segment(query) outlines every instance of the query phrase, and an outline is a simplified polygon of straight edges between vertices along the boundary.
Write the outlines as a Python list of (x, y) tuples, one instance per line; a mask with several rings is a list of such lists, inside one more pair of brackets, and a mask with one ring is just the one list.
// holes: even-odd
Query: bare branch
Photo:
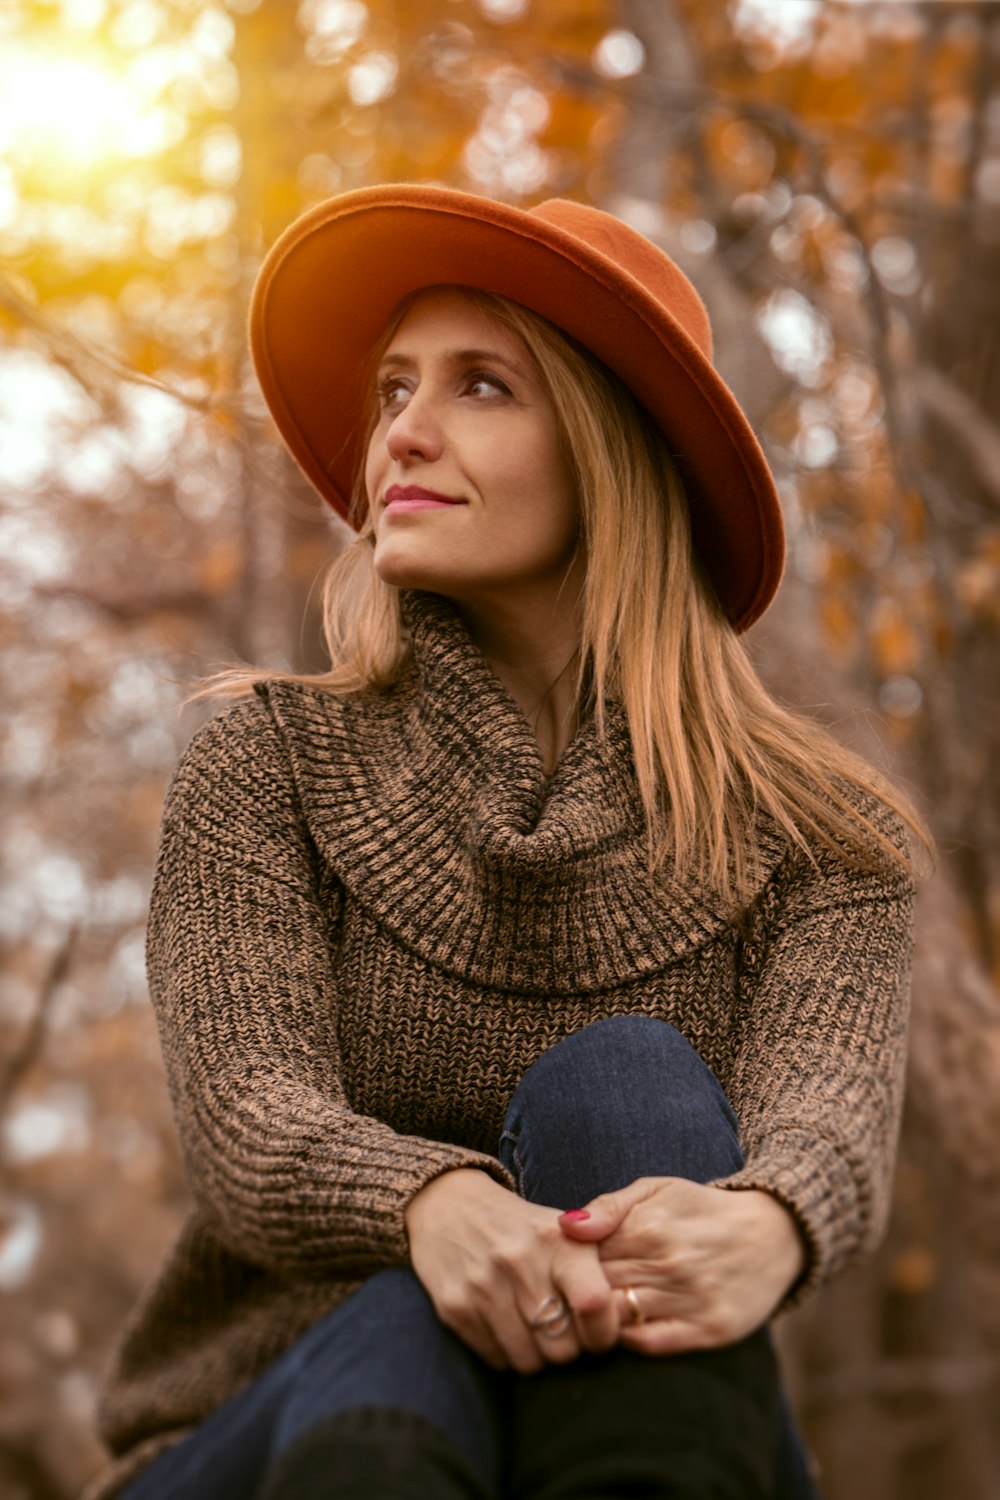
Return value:
[(923, 364), (911, 375), (912, 386), (922, 408), (943, 423), (962, 444), (963, 450), (970, 460), (984, 489), (996, 503), (1000, 504), (1000, 428), (965, 391), (939, 369)]
[(885, 397), (885, 427), (889, 446), (898, 474), (923, 494), (923, 482), (919, 468), (909, 462), (898, 377), (888, 354), (889, 306), (858, 218), (834, 196), (827, 184), (829, 141), (780, 104), (768, 101), (749, 100), (711, 86), (679, 84), (641, 76), (617, 82), (598, 79), (593, 70), (575, 60), (560, 56), (552, 58), (550, 66), (556, 77), (585, 93), (616, 95), (631, 104), (636, 99), (646, 107), (688, 119), (692, 113), (706, 114), (721, 109), (757, 123), (799, 148), (805, 167), (804, 190), (821, 202), (851, 236), (866, 272), (863, 293), (873, 331), (869, 353)]
[(40, 988), (34, 1012), (21, 1043), (10, 1057), (5, 1059), (0, 1076), (0, 1113), (6, 1107), (24, 1075), (41, 1053), (47, 1031), (49, 1015), (55, 994), (68, 971), (79, 928), (74, 924), (66, 932), (50, 963)]
[(809, 1405), (824, 1406), (854, 1401), (862, 1396), (873, 1397), (916, 1395), (931, 1393), (953, 1397), (965, 1397), (988, 1389), (1000, 1369), (996, 1356), (969, 1355), (903, 1358), (843, 1367), (815, 1376), (810, 1389)]
[(154, 389), (173, 398), (189, 409), (205, 414), (223, 412), (240, 415), (251, 421), (258, 417), (256, 411), (231, 396), (199, 397), (128, 365), (109, 350), (89, 344), (45, 315), (24, 296), (10, 279), (0, 274), (0, 306), (38, 338), (55, 364), (66, 371), (91, 399), (104, 406), (107, 393), (94, 378), (95, 371), (117, 384), (125, 383)]
[(120, 595), (103, 594), (69, 584), (48, 585), (36, 584), (33, 593), (36, 598), (68, 600), (85, 605), (118, 622), (129, 623), (163, 613), (178, 612), (188, 615), (196, 613), (209, 617), (217, 613), (213, 596), (193, 588), (158, 592), (146, 591)]

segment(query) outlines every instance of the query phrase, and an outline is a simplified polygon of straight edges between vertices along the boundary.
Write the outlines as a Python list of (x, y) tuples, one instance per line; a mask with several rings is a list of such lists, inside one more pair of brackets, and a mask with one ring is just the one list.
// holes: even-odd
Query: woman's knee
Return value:
[(703, 1111), (718, 1116), (735, 1132), (736, 1122), (719, 1080), (687, 1039), (673, 1024), (644, 1014), (610, 1016), (569, 1035), (541, 1054), (523, 1075), (513, 1098), (523, 1104), (534, 1104), (544, 1100), (558, 1110), (591, 1112), (607, 1110), (617, 1117), (637, 1111), (644, 1115), (654, 1108), (663, 1118), (673, 1113), (687, 1115)]
[(715, 1077), (684, 1035), (671, 1023), (646, 1014), (626, 1014), (606, 1017), (567, 1035), (543, 1052), (523, 1075), (522, 1084), (541, 1078), (547, 1079), (566, 1070), (592, 1073), (596, 1071), (624, 1080), (648, 1073), (661, 1078), (664, 1066), (673, 1072), (689, 1072), (694, 1076)]
[(604, 1184), (594, 1191), (608, 1191), (640, 1176), (675, 1175), (705, 1181), (735, 1170), (742, 1164), (736, 1121), (718, 1079), (682, 1034), (671, 1024), (646, 1015), (608, 1017), (566, 1037), (542, 1054), (526, 1071), (514, 1095), (505, 1124), (502, 1154), (520, 1175), (522, 1191), (537, 1201), (545, 1201), (534, 1188), (551, 1193), (561, 1162), (571, 1166), (567, 1190), (572, 1185), (579, 1201), (579, 1183), (598, 1179)]

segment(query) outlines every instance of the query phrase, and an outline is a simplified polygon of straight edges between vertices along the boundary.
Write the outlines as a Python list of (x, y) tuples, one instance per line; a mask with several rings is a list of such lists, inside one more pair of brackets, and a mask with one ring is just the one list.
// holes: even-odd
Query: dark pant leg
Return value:
[(410, 1411), (449, 1435), (464, 1452), (487, 1490), (494, 1491), (500, 1466), (502, 1410), (505, 1385), (451, 1330), (442, 1325), (422, 1284), (409, 1268), (393, 1268), (374, 1275), (340, 1310), (338, 1323), (302, 1370), (283, 1401), (272, 1440), (272, 1451), (282, 1451), (321, 1419), (353, 1409), (379, 1407)]
[[(512, 1449), (514, 1493), (537, 1500), (618, 1495), (729, 1497), (735, 1500), (806, 1500), (815, 1495), (780, 1387), (769, 1336), (762, 1330), (729, 1349), (652, 1359), (620, 1351), (546, 1371), (516, 1386)], [(610, 1017), (568, 1037), (540, 1057), (520, 1081), (505, 1122), (501, 1153), (526, 1198), (560, 1208), (578, 1207), (601, 1192), (615, 1190), (643, 1176), (679, 1176), (703, 1182), (737, 1169), (742, 1163), (735, 1118), (716, 1077), (676, 1029), (651, 1017)]]
[[(505, 1384), (437, 1319), (427, 1294), (411, 1270), (396, 1267), (376, 1274), (353, 1296), (321, 1320), (249, 1386), (207, 1418), (195, 1432), (152, 1464), (126, 1491), (121, 1500), (253, 1500), (265, 1483), (278, 1484), (277, 1494), (312, 1494), (300, 1478), (282, 1480), (281, 1467), (311, 1432), (335, 1457), (351, 1450), (368, 1477), (354, 1488), (331, 1491), (375, 1500), (379, 1492), (372, 1474), (373, 1457), (382, 1452), (388, 1465), (405, 1466), (388, 1451), (395, 1442), (412, 1477), (416, 1462), (425, 1462), (434, 1476), (424, 1486), (428, 1493), (494, 1496), (498, 1494)], [(389, 1475), (390, 1493), (404, 1493)], [(308, 1461), (311, 1473), (319, 1466), (317, 1456)]]

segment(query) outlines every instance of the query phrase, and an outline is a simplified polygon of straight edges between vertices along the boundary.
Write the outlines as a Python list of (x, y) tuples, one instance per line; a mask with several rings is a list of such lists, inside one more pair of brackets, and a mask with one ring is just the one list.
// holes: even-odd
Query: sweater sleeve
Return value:
[(749, 943), (741, 1046), (728, 1091), (740, 1124), (745, 1166), (716, 1185), (770, 1191), (791, 1210), (802, 1230), (808, 1250), (807, 1268), (790, 1294), (793, 1303), (857, 1255), (875, 1247), (884, 1232), (891, 1204), (891, 1186), (903, 1099), (912, 935), (912, 886), (905, 878), (869, 874), (823, 855), (817, 867), (796, 858), (762, 925), (760, 946)]
[(242, 1260), (284, 1275), (361, 1275), (408, 1258), (403, 1211), (416, 1192), (437, 1175), (456, 1167), (477, 1166), (511, 1187), (505, 1170), (490, 1156), (448, 1144), (396, 1133), (385, 1122), (353, 1113), (341, 1084), (337, 1039), (337, 1005), (331, 958), (338, 939), (340, 889), (320, 865), (303, 822), (279, 736), (261, 706), (253, 700), (216, 719), (196, 735), (178, 768), (167, 799), (148, 927), (147, 956), (149, 980), (190, 1189), (221, 1242)]

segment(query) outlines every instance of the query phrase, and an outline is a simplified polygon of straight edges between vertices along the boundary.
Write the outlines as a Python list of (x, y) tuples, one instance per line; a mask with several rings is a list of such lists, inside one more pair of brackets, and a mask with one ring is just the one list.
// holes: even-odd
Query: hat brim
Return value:
[(706, 356), (666, 308), (608, 254), (539, 215), (473, 195), (441, 188), (404, 184), (362, 189), (328, 201), (300, 218), (278, 239), (263, 263), (250, 308), (250, 340), (259, 382), (279, 430), (305, 475), (340, 515), (346, 515), (359, 464), (367, 400), (360, 373), (401, 299), (420, 288), (444, 284), (469, 285), (508, 297), (548, 319), (597, 355), (625, 381), (664, 433), (687, 488), (694, 544), (731, 624), (743, 631), (766, 609), (781, 579), (785, 539), (777, 492), (763, 452), (736, 399)]

